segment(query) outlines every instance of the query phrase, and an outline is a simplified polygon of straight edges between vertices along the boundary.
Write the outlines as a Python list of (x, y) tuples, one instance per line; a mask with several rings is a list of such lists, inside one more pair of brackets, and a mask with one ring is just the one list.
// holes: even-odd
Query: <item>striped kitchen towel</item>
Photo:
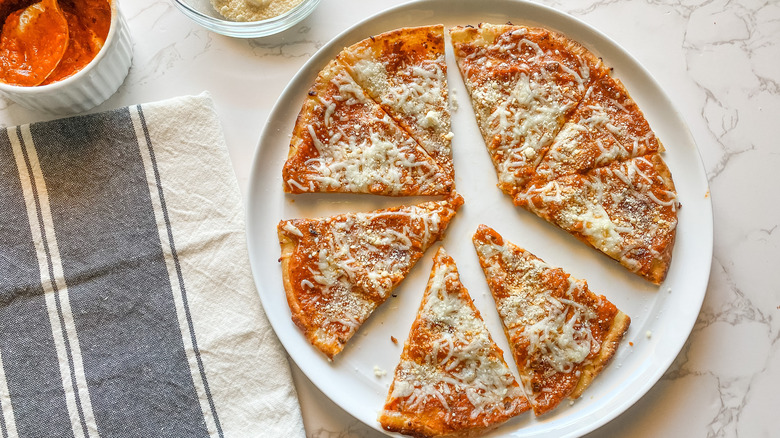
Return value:
[(304, 435), (299, 407), (286, 358), (262, 310), (249, 267), (241, 198), (215, 110), (208, 94), (53, 121), (0, 129), (0, 437), (255, 437), (300, 437)]

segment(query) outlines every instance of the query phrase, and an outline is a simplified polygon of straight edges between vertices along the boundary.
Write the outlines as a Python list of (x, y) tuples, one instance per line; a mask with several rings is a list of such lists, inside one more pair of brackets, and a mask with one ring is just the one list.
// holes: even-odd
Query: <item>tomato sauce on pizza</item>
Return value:
[(462, 437), (483, 433), (530, 409), (527, 400), (503, 358), (503, 353), (493, 340), (465, 287), (461, 284), (454, 260), (441, 247), (434, 258), (434, 263), (422, 301), (406, 342), (389, 391), (385, 405), (379, 416), (379, 421), (386, 430), (402, 433), (416, 437), (433, 437), (437, 436)]
[(347, 342), (375, 309), (387, 299), (393, 289), (401, 282), (428, 247), (441, 238), (450, 221), (463, 202), (462, 196), (457, 195), (442, 201), (432, 201), (414, 206), (405, 206), (365, 213), (350, 213), (321, 219), (296, 219), (281, 221), (277, 227), (282, 253), (281, 258), (284, 286), (293, 321), (304, 333), (309, 341), (331, 359), (343, 349)]
[(603, 296), (598, 296), (590, 291), (585, 281), (575, 279), (561, 269), (548, 265), (529, 252), (503, 239), (496, 231), (481, 224), (473, 238), (474, 246), (511, 346), (513, 356), (519, 369), (523, 387), (536, 415), (541, 415), (555, 408), (566, 397), (577, 398), (611, 359), (630, 322), (630, 318), (618, 309)]

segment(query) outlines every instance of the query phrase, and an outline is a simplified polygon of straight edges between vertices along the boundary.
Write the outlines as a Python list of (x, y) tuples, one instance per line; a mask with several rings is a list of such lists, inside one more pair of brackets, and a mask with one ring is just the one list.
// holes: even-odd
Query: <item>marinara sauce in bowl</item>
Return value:
[(0, 31), (0, 91), (16, 102), (31, 109), (57, 114), (69, 114), (82, 112), (97, 106), (114, 94), (126, 77), (132, 61), (132, 47), (127, 25), (119, 10), (118, 0), (9, 0), (0, 5), (0, 17), (2, 24)]

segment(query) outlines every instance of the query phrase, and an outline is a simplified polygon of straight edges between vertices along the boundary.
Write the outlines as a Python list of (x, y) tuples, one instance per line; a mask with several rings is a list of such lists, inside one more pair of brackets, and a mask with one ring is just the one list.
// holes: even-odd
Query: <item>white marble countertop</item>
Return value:
[[(728, 0), (658, 0), (641, 2), (625, 0), (549, 0), (540, 2), (583, 20), (619, 43), (647, 69), (673, 98), (699, 147), (711, 187), (715, 226), (714, 252), (708, 289), (700, 315), (683, 350), (661, 380), (633, 407), (589, 436), (599, 437), (716, 436), (768, 437), (778, 434), (773, 416), (780, 404), (780, 289), (769, 277), (780, 265), (780, 195), (776, 194), (780, 183), (780, 146), (773, 128), (780, 117), (780, 2), (769, 0), (738, 1)], [(331, 38), (358, 21), (401, 2), (390, 0), (324, 0), (310, 17), (281, 35), (244, 41), (216, 35), (197, 26), (177, 10), (170, 0), (119, 0), (131, 29), (135, 55), (129, 76), (119, 92), (94, 111), (208, 91), (216, 102), (239, 183), (246, 194), (253, 154), (266, 118), (284, 87), (305, 61)], [(308, 437), (377, 437), (381, 435), (335, 406), (292, 364)], [(29, 111), (0, 97), (0, 125), (7, 126), (50, 119), (55, 117)]]

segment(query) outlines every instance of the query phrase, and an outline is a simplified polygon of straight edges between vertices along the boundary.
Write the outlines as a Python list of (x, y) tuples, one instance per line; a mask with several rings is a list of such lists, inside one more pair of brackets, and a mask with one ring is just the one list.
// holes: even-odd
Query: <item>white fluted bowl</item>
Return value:
[(118, 0), (111, 0), (112, 13), (110, 28), (104, 45), (92, 61), (81, 70), (73, 75), (60, 81), (47, 85), (30, 87), (14, 86), (0, 82), (0, 91), (10, 99), (30, 109), (55, 114), (73, 114), (86, 111), (102, 103), (115, 93), (127, 76), (132, 60), (132, 44), (127, 24), (119, 9)]

